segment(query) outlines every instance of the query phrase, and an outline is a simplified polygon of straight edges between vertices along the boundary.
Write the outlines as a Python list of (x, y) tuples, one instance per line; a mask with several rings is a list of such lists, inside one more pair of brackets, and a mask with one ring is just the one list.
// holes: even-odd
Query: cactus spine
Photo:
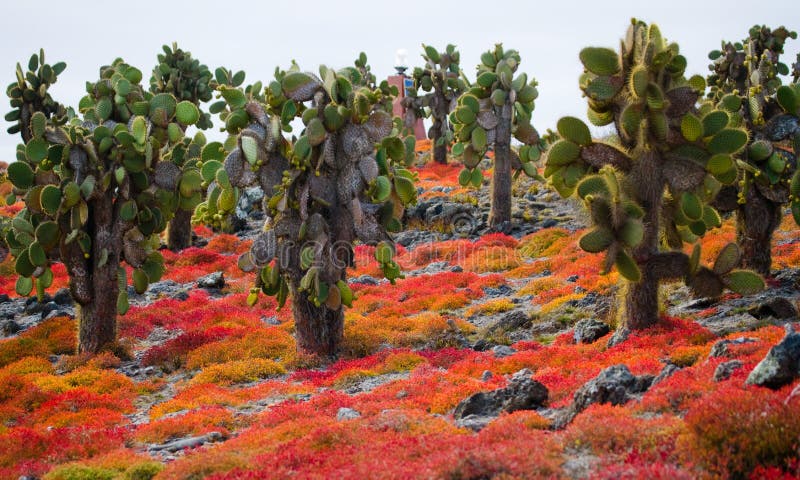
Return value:
[[(374, 85), (364, 62), (338, 71), (321, 66), (318, 75), (303, 72), (295, 65), (288, 71), (279, 71), (262, 93), (260, 84), (246, 89), (219, 87), (227, 105), (223, 112), (233, 140), (223, 168), (217, 174), (214, 182), (240, 188), (257, 182), (264, 191), (268, 216), (262, 233), (255, 239), (251, 250), (240, 258), (239, 264), (245, 271), (257, 271), (256, 282), (247, 301), (256, 304), (259, 293), (276, 296), (280, 307), (291, 294), (298, 349), (325, 357), (336, 356), (343, 334), (343, 306), (349, 306), (354, 296), (346, 281), (346, 269), (353, 264), (353, 241), (376, 245), (375, 255), (391, 283), (401, 276), (399, 266), (393, 259), (394, 245), (387, 233), (400, 230), (404, 206), (416, 201), (415, 176), (402, 166), (413, 160), (413, 136), (403, 140), (398, 136), (402, 128), (400, 120), (391, 118), (391, 102), (396, 93), (386, 82)], [(301, 117), (304, 127), (297, 139), (291, 141), (282, 134), (292, 130), (290, 121)], [(197, 208), (197, 216), (206, 216), (217, 208), (210, 199)], [(243, 125), (231, 124), (231, 120), (240, 117)]]
[(589, 118), (597, 125), (613, 124), (619, 136), (619, 144), (593, 141), (587, 126), (577, 118), (567, 117), (558, 121), (559, 140), (548, 149), (545, 173), (561, 196), (568, 197), (577, 192), (590, 211), (593, 229), (580, 240), (581, 248), (591, 252), (606, 252), (605, 271), (615, 265), (622, 279), (624, 300), (619, 312), (621, 329), (643, 329), (658, 321), (658, 287), (660, 282), (683, 279), (699, 296), (718, 296), (725, 286), (745, 294), (763, 288), (763, 280), (752, 272), (735, 270), (728, 259), (739, 257), (735, 245), (728, 249), (718, 268), (710, 269), (699, 265), (699, 247), (689, 256), (682, 252), (684, 242), (693, 243), (708, 230), (721, 224), (717, 213), (709, 204), (724, 183), (735, 181), (736, 175), (733, 158), (747, 143), (747, 133), (729, 122), (728, 114), (708, 106), (699, 111), (695, 105), (706, 84), (701, 77), (684, 78), (685, 58), (680, 55), (676, 44), (666, 42), (656, 26), (633, 20), (618, 54), (611, 49), (590, 47), (579, 52), (585, 71), (579, 82), (589, 104)]
[[(78, 104), (82, 118), (74, 117), (65, 123), (49, 118), (34, 105), (17, 105), (15, 92), (31, 88), (26, 83), (32, 76), (20, 77), (9, 89), (13, 107), (33, 112), (26, 126), (21, 115), (17, 131), (30, 133), (30, 137), (17, 150), (17, 161), (9, 166), (8, 176), (14, 187), (13, 194), (24, 201), (25, 207), (15, 217), (5, 239), (16, 261), (15, 268), (19, 276), (15, 290), (22, 296), (34, 290), (40, 297), (53, 281), (51, 266), (55, 261), (64, 263), (68, 271), (72, 296), (79, 307), (79, 351), (93, 353), (109, 347), (116, 341), (116, 315), (128, 311), (126, 270), (120, 266), (123, 260), (133, 267), (133, 283), (137, 292), (143, 292), (149, 283), (159, 280), (164, 270), (158, 235), (162, 231), (175, 203), (174, 192), (161, 186), (162, 177), (154, 175), (162, 161), (162, 154), (173, 142), (169, 132), (189, 124), (200, 115), (192, 103), (180, 103), (170, 94), (151, 95), (140, 86), (141, 72), (118, 59), (100, 69), (100, 80), (87, 84), (87, 94)], [(190, 116), (176, 115), (178, 111), (188, 112)]]
[[(453, 134), (448, 122), (448, 115), (455, 108), (456, 100), (467, 88), (467, 84), (463, 78), (459, 64), (460, 56), (454, 45), (448, 44), (444, 51), (439, 52), (434, 47), (422, 44), (423, 52), (421, 56), (425, 62), (424, 67), (414, 68), (413, 75), (415, 89), (409, 92), (408, 96), (403, 99), (406, 110), (405, 127), (412, 130), (417, 119), (428, 115), (432, 121), (432, 125), (428, 132), (428, 136), (432, 141), (433, 158), (435, 162), (446, 165), (448, 147), (453, 143)], [(420, 89), (425, 93), (421, 95), (417, 93)]]
[[(514, 76), (520, 64), (520, 54), (515, 50), (506, 50), (498, 43), (494, 49), (483, 53), (478, 67), (476, 83), (458, 99), (458, 106), (450, 115), (458, 142), (453, 148), (453, 154), (461, 155), (465, 168), (458, 177), (462, 185), (480, 186), (483, 177), (477, 166), (489, 148), (494, 148), (494, 164), (490, 224), (492, 228), (503, 230), (510, 228), (511, 216), (511, 169), (524, 171), (529, 176), (538, 176), (534, 163), (539, 158), (543, 144), (536, 129), (531, 125), (531, 117), (538, 92), (536, 88), (537, 82), (523, 73)], [(511, 136), (523, 144), (518, 153), (511, 150)]]
[(773, 233), (781, 222), (784, 205), (790, 204), (795, 221), (800, 225), (800, 172), (797, 168), (797, 155), (800, 150), (800, 85), (796, 72), (793, 81), (787, 85), (782, 85), (781, 77), (790, 74), (789, 67), (779, 60), (787, 38), (796, 38), (797, 34), (782, 27), (772, 30), (764, 26), (754, 26), (750, 30), (748, 39), (741, 43), (722, 43), (722, 49), (710, 53), (712, 74), (707, 78), (710, 86), (709, 98), (716, 106), (728, 112), (732, 119), (750, 132), (748, 147), (742, 152), (738, 182), (723, 189), (715, 205), (722, 211), (735, 211), (737, 215), (737, 242), (742, 250), (743, 267), (752, 269), (763, 275), (769, 275), (771, 266), (771, 241)]

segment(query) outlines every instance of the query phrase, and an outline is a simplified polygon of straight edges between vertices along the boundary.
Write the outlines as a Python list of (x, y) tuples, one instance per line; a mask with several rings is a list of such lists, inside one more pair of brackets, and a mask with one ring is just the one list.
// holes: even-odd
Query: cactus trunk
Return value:
[(191, 246), (191, 241), (192, 231), (191, 222), (192, 212), (180, 209), (177, 209), (172, 220), (171, 219), (168, 225), (167, 241), (169, 250), (176, 252), (187, 248)]
[(770, 201), (765, 198), (754, 188), (749, 188), (746, 202), (739, 206), (737, 213), (737, 240), (742, 252), (742, 267), (753, 270), (760, 274), (765, 276), (769, 275), (772, 261), (771, 254), (771, 242), (773, 233), (781, 223), (781, 205)]
[(79, 353), (97, 353), (112, 345), (116, 339), (116, 322), (117, 310), (116, 303), (119, 290), (117, 279), (117, 264), (108, 263), (93, 273), (94, 291), (103, 293), (95, 295), (91, 303), (79, 306), (78, 311), (79, 331), (78, 338), (79, 342), (78, 349)]
[[(78, 349), (79, 353), (97, 353), (113, 344), (116, 339), (117, 300), (119, 292), (118, 273), (120, 258), (121, 242), (119, 236), (119, 225), (115, 225), (114, 206), (110, 191), (104, 194), (106, 198), (98, 198), (90, 201), (90, 218), (93, 243), (89, 258), (84, 261), (89, 277), (75, 280), (88, 284), (93, 294), (88, 302), (79, 302), (79, 320)], [(107, 251), (107, 257), (101, 265), (103, 249)], [(71, 276), (77, 277), (76, 272), (71, 272)]]
[(495, 229), (502, 228), (506, 225), (510, 226), (511, 218), (511, 153), (510, 149), (511, 133), (511, 105), (504, 105), (499, 111), (499, 121), (496, 135), (494, 167), (492, 183), (491, 209), (489, 222), (491, 227)]
[(323, 358), (336, 358), (343, 336), (344, 313), (341, 307), (335, 310), (329, 309), (326, 305), (316, 306), (301, 292), (293, 291), (293, 297), (292, 310), (295, 323), (296, 338), (298, 351), (317, 355)]
[(434, 161), (440, 164), (447, 164), (447, 143), (443, 138), (446, 132), (447, 125), (446, 121), (448, 112), (447, 107), (448, 103), (441, 90), (436, 90), (434, 94), (435, 98), (433, 105), (432, 119), (433, 123), (431, 131), (431, 136)]

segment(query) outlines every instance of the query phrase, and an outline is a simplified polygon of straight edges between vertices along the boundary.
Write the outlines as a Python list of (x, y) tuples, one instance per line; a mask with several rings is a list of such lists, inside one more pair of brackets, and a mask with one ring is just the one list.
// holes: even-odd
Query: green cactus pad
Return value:
[(709, 113), (702, 118), (703, 130), (703, 136), (711, 136), (725, 128), (728, 124), (729, 118), (728, 114), (721, 110), (717, 110)]
[(628, 139), (635, 139), (641, 127), (642, 118), (641, 107), (636, 104), (629, 104), (622, 112), (620, 116), (620, 124), (622, 132)]
[(717, 154), (721, 153), (734, 154), (744, 148), (748, 141), (748, 135), (746, 131), (737, 129), (726, 128), (716, 133), (708, 143), (708, 148), (711, 153)]
[(649, 74), (646, 67), (643, 65), (636, 65), (631, 71), (629, 83), (629, 89), (634, 98), (639, 99), (645, 98), (647, 91), (647, 87), (649, 83)]
[(471, 174), (471, 178), (470, 182), (473, 187), (478, 188), (481, 186), (483, 180), (483, 176), (482, 171), (478, 168), (476, 168), (472, 170)]
[(30, 262), (34, 267), (39, 267), (44, 266), (47, 262), (47, 258), (43, 246), (36, 241), (34, 241), (29, 247), (27, 251)]
[[(150, 114), (153, 115), (158, 110), (162, 110), (165, 112), (167, 119), (173, 116), (175, 113), (177, 105), (177, 101), (173, 95), (166, 93), (161, 93), (152, 97), (150, 101)], [(154, 122), (155, 118), (153, 118)]]
[(46, 140), (42, 138), (35, 138), (30, 140), (26, 146), (26, 155), (30, 162), (37, 164), (48, 157), (48, 150), (49, 146)]
[(376, 178), (374, 184), (372, 198), (377, 203), (382, 203), (386, 201), (391, 194), (392, 186), (390, 180), (385, 176), (381, 175)]
[(721, 250), (714, 264), (713, 269), (714, 273), (721, 275), (729, 273), (737, 266), (741, 260), (741, 253), (739, 247), (734, 243), (729, 243)]
[(557, 121), (557, 129), (560, 135), (565, 139), (582, 146), (586, 146), (592, 143), (591, 134), (588, 127), (580, 119), (573, 117), (563, 117)]
[(772, 143), (765, 140), (757, 140), (751, 144), (748, 148), (748, 155), (751, 160), (758, 162), (765, 160), (770, 157), (773, 151)]
[(62, 193), (60, 189), (53, 185), (46, 185), (42, 190), (39, 197), (40, 205), (41, 209), (50, 216), (55, 216), (61, 204), (62, 197)]
[(632, 282), (638, 282), (641, 278), (641, 272), (638, 266), (632, 258), (624, 251), (619, 251), (616, 256), (614, 263), (621, 276)]
[(57, 223), (52, 221), (44, 221), (38, 225), (35, 231), (35, 238), (45, 249), (49, 249), (58, 244), (60, 231)]
[(132, 277), (134, 288), (137, 294), (143, 294), (146, 290), (149, 284), (149, 280), (146, 274), (143, 270), (137, 268), (132, 271)]
[(177, 104), (175, 112), (176, 119), (183, 125), (193, 125), (197, 123), (200, 118), (200, 112), (196, 105), (186, 99)]
[(497, 80), (497, 75), (493, 72), (483, 72), (478, 76), (476, 81), (478, 85), (484, 88), (491, 88)]
[(34, 173), (30, 166), (24, 162), (18, 161), (10, 164), (7, 169), (7, 175), (12, 184), (19, 189), (26, 190), (32, 187), (34, 183)]
[(465, 168), (460, 171), (458, 178), (459, 184), (464, 187), (467, 187), (470, 183), (472, 175), (471, 169), (470, 169)]
[(474, 95), (468, 94), (464, 94), (460, 99), (460, 104), (469, 108), (473, 113), (478, 114), (480, 110), (480, 105), (478, 99)]
[(690, 192), (684, 192), (681, 196), (681, 210), (688, 220), (698, 220), (702, 218), (702, 204), (697, 196)]
[(735, 169), (735, 164), (733, 158), (728, 154), (723, 153), (714, 155), (709, 159), (706, 165), (706, 170), (710, 173), (716, 176), (723, 176), (733, 169)]
[(37, 110), (31, 117), (30, 123), (30, 127), (32, 135), (36, 138), (40, 138), (44, 136), (47, 119), (43, 113)]
[(620, 70), (620, 64), (619, 57), (615, 51), (607, 48), (597, 47), (587, 47), (580, 51), (579, 58), (587, 70), (597, 75), (603, 76), (617, 74)]
[(767, 162), (767, 166), (770, 170), (776, 174), (782, 174), (786, 168), (787, 164), (783, 156), (775, 152), (769, 158)]
[(601, 112), (597, 111), (590, 107), (587, 112), (587, 117), (592, 125), (599, 126), (605, 126), (613, 122), (614, 118), (612, 111), (605, 111)]
[(742, 103), (741, 97), (737, 95), (729, 94), (722, 97), (720, 104), (723, 108), (729, 112), (733, 113), (737, 112), (741, 109)]
[(476, 120), (476, 115), (474, 111), (470, 108), (466, 106), (461, 106), (455, 110), (455, 115), (459, 122), (466, 125), (473, 124)]
[(472, 131), (471, 136), (471, 141), (473, 148), (477, 151), (485, 151), (487, 144), (487, 140), (486, 131), (482, 127), (478, 126)]
[(138, 210), (136, 203), (132, 200), (128, 200), (123, 203), (120, 209), (120, 218), (125, 221), (132, 221), (137, 216)]
[(798, 113), (798, 109), (800, 109), (800, 99), (792, 87), (786, 85), (779, 87), (776, 93), (776, 98), (781, 107), (788, 113), (794, 115)]
[(692, 114), (688, 113), (682, 117), (680, 126), (683, 137), (692, 143), (703, 136), (703, 125), (699, 118)]
[(618, 232), (619, 239), (625, 244), (630, 247), (635, 247), (642, 241), (644, 233), (644, 228), (642, 222), (637, 219), (628, 219), (623, 225)]
[(600, 175), (590, 175), (581, 180), (577, 187), (577, 193), (580, 198), (584, 199), (589, 195), (603, 195), (607, 196), (610, 195), (608, 184), (604, 176)]
[(567, 165), (578, 159), (580, 155), (580, 147), (571, 141), (567, 140), (561, 140), (552, 145), (552, 146), (547, 153), (547, 165), (562, 166)]
[(749, 295), (757, 293), (761, 291), (765, 288), (765, 283), (762, 277), (752, 271), (746, 270), (734, 270), (723, 276), (723, 280), (727, 288), (742, 295)]
[(600, 227), (585, 234), (580, 238), (579, 243), (580, 248), (585, 251), (591, 253), (598, 253), (607, 249), (614, 242), (614, 236), (608, 229)]
[(795, 171), (795, 172), (790, 182), (789, 190), (791, 195), (800, 201), (800, 169)]
[(585, 90), (586, 95), (592, 99), (601, 102), (606, 102), (611, 100), (616, 96), (620, 89), (618, 85), (613, 82), (610, 77), (597, 77), (589, 83)]

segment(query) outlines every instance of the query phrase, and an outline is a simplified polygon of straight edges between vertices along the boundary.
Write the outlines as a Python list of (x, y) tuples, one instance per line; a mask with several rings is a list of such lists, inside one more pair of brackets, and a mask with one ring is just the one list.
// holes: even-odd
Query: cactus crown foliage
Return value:
[[(150, 91), (155, 94), (160, 93), (170, 93), (179, 101), (187, 100), (199, 106), (201, 102), (207, 102), (211, 100), (216, 86), (216, 82), (208, 67), (192, 57), (191, 53), (178, 48), (177, 44), (173, 43), (171, 47), (166, 45), (162, 47), (164, 53), (157, 56), (158, 64), (153, 70), (150, 80)], [(212, 126), (210, 115), (201, 111), (198, 120), (193, 124), (198, 128), (204, 130)]]
[(465, 167), (459, 178), (461, 184), (479, 186), (482, 179), (480, 171), (476, 168), (489, 148), (494, 146), (499, 136), (503, 137), (503, 132), (508, 132), (522, 144), (518, 153), (513, 154), (512, 166), (530, 176), (537, 176), (536, 169), (533, 163), (538, 160), (543, 149), (543, 143), (537, 131), (531, 124), (531, 118), (538, 92), (536, 79), (528, 80), (527, 73), (516, 74), (521, 60), (518, 51), (504, 48), (498, 43), (494, 49), (483, 53), (477, 69), (476, 83), (458, 99), (458, 106), (450, 114), (449, 119), (455, 127), (455, 136), (458, 142), (453, 147), (453, 154), (462, 156)]
[(797, 153), (800, 149), (800, 84), (796, 75), (790, 83), (783, 85), (782, 78), (790, 74), (789, 66), (780, 60), (787, 39), (796, 39), (797, 33), (782, 27), (773, 30), (765, 26), (755, 26), (750, 29), (749, 37), (742, 42), (723, 42), (721, 49), (712, 51), (708, 57), (713, 61), (708, 81), (711, 87), (708, 96), (710, 101), (726, 111), (733, 121), (745, 127), (751, 132), (750, 141), (741, 156), (738, 195), (739, 203), (744, 203), (748, 197), (748, 189), (754, 189), (768, 201), (778, 204), (790, 203), (795, 221), (800, 225), (800, 172), (797, 168)]
[(56, 83), (58, 75), (62, 73), (66, 67), (65, 62), (59, 62), (51, 66), (45, 62), (44, 50), (40, 50), (39, 54), (33, 54), (28, 63), (28, 70), (24, 71), (18, 62), (16, 66), (16, 81), (10, 84), (7, 89), (7, 95), (10, 99), (12, 110), (5, 115), (5, 121), (14, 122), (7, 130), (10, 134), (20, 133), (26, 143), (32, 136), (30, 129), (30, 120), (33, 113), (40, 112), (48, 119), (52, 117), (55, 122), (62, 122), (66, 120), (66, 109), (52, 98), (48, 91), (51, 85)]
[[(197, 108), (189, 101), (180, 102), (170, 93), (153, 94), (142, 89), (142, 72), (118, 59), (110, 65), (101, 67), (99, 80), (86, 84), (86, 94), (79, 103), (79, 115), (65, 123), (49, 118), (44, 111), (36, 110), (38, 99), (48, 98), (47, 87), (52, 81), (43, 84), (38, 97), (17, 107), (33, 111), (28, 125), (18, 124), (19, 130), (30, 129), (31, 138), (17, 148), (17, 161), (9, 165), (8, 176), (14, 187), (13, 194), (24, 201), (25, 207), (15, 217), (5, 239), (16, 262), (15, 267), (18, 274), (17, 293), (27, 296), (34, 287), (40, 295), (52, 282), (51, 264), (58, 261), (65, 263), (70, 275), (72, 295), (80, 305), (90, 303), (95, 295), (101, 295), (91, 285), (91, 272), (108, 265), (118, 265), (122, 259), (133, 267), (133, 281), (137, 292), (143, 292), (149, 283), (159, 280), (163, 272), (163, 260), (157, 249), (159, 244), (158, 233), (163, 231), (175, 205), (173, 192), (163, 188), (155, 178), (163, 153), (176, 143), (171, 132), (185, 128), (199, 119)], [(122, 314), (128, 309), (125, 269), (118, 269), (120, 287), (118, 309)], [(31, 79), (20, 77), (15, 87), (23, 91)], [(13, 86), (8, 89), (14, 106), (16, 90)]]
[[(576, 192), (590, 210), (593, 228), (580, 242), (583, 249), (594, 252), (607, 251), (606, 270), (615, 265), (624, 278), (637, 283), (642, 277), (641, 267), (651, 271), (662, 260), (673, 258), (683, 261), (681, 251), (685, 242), (693, 243), (709, 229), (720, 226), (719, 214), (709, 205), (723, 185), (735, 182), (737, 177), (736, 157), (747, 144), (748, 134), (726, 111), (707, 104), (697, 108), (696, 104), (706, 85), (702, 77), (684, 78), (686, 63), (677, 44), (667, 42), (656, 25), (633, 20), (618, 52), (606, 48), (588, 47), (579, 52), (585, 70), (578, 83), (589, 104), (588, 117), (595, 125), (613, 124), (619, 141), (594, 141), (586, 124), (573, 116), (560, 119), (557, 125), (560, 138), (548, 151), (544, 175), (562, 196), (569, 197)], [(695, 290), (718, 295), (724, 286), (741, 289), (740, 283), (746, 283), (749, 292), (763, 286), (763, 281), (755, 274), (732, 272), (716, 273), (693, 262), (687, 273), (681, 269), (679, 278), (684, 277)], [(658, 256), (664, 249), (676, 251), (674, 256)], [(732, 282), (732, 276), (747, 277), (748, 282)], [(663, 277), (653, 271), (655, 278)]]
[[(401, 122), (391, 116), (392, 100), (398, 92), (385, 81), (375, 86), (363, 53), (355, 65), (337, 71), (321, 65), (318, 75), (302, 71), (294, 64), (288, 71), (276, 70), (275, 78), (263, 90), (260, 83), (244, 88), (223, 85), (218, 88), (227, 105), (221, 111), (232, 139), (223, 166), (216, 171), (208, 200), (198, 207), (195, 215), (200, 220), (227, 215), (233, 205), (222, 195), (257, 182), (265, 192), (265, 209), (269, 215), (263, 231), (240, 261), (240, 268), (259, 272), (249, 299), (254, 304), (259, 292), (276, 296), (282, 306), (289, 293), (306, 297), (312, 304), (334, 310), (351, 303), (352, 294), (345, 280), (345, 270), (353, 261), (353, 241), (377, 245), (375, 254), (390, 282), (401, 277), (399, 266), (393, 259), (394, 246), (386, 232), (399, 231), (404, 206), (416, 202), (415, 175), (403, 167), (414, 158), (414, 138), (400, 138)], [(302, 118), (303, 128), (298, 137), (287, 138), (283, 133), (292, 131), (291, 121)]]
[[(425, 63), (423, 67), (415, 67), (412, 73), (415, 88), (408, 91), (404, 103), (406, 110), (405, 127), (412, 128), (417, 118), (431, 117), (436, 122), (439, 136), (436, 140), (436, 146), (449, 145), (453, 143), (453, 134), (448, 122), (447, 116), (455, 107), (456, 99), (469, 88), (460, 66), (460, 53), (453, 44), (448, 44), (443, 51), (439, 51), (433, 46), (422, 44), (423, 51), (421, 55)], [(432, 129), (428, 135), (433, 139), (433, 133)]]

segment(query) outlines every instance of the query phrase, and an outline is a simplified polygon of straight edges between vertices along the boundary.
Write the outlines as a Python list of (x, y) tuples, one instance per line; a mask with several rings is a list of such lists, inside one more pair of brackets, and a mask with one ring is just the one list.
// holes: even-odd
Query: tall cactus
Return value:
[[(423, 52), (421, 56), (425, 61), (424, 67), (417, 67), (413, 70), (414, 90), (409, 91), (407, 96), (403, 100), (406, 110), (405, 127), (412, 130), (417, 120), (426, 116), (431, 117), (432, 123), (427, 135), (432, 141), (433, 158), (435, 162), (446, 165), (448, 147), (453, 143), (453, 134), (448, 123), (448, 115), (454, 109), (457, 98), (469, 88), (462, 76), (459, 64), (460, 54), (454, 45), (448, 44), (444, 51), (439, 52), (434, 47), (423, 44)], [(421, 89), (425, 93), (420, 95), (417, 91)]]
[(724, 287), (744, 293), (763, 289), (763, 279), (749, 271), (733, 270), (740, 253), (735, 245), (724, 248), (713, 269), (699, 266), (699, 246), (690, 257), (683, 252), (683, 241), (694, 242), (709, 229), (720, 225), (719, 215), (709, 204), (724, 183), (736, 181), (736, 170), (733, 156), (745, 147), (748, 133), (730, 123), (728, 114), (708, 105), (699, 110), (695, 106), (706, 84), (701, 77), (684, 78), (686, 62), (675, 43), (667, 43), (656, 26), (633, 20), (618, 54), (611, 49), (591, 47), (581, 50), (580, 57), (586, 72), (580, 77), (580, 88), (587, 97), (590, 121), (598, 125), (614, 124), (620, 143), (594, 141), (585, 123), (574, 117), (561, 118), (557, 125), (561, 139), (547, 151), (545, 175), (562, 196), (567, 197), (576, 192), (590, 210), (593, 229), (580, 239), (580, 246), (589, 253), (606, 251), (605, 270), (616, 266), (623, 280), (624, 301), (619, 313), (622, 329), (643, 329), (658, 321), (658, 287), (660, 282), (684, 279), (698, 296), (718, 296)]
[[(16, 196), (23, 199), (25, 206), (14, 218), (6, 236), (19, 278), (15, 288), (20, 295), (28, 295), (34, 288), (40, 296), (53, 280), (51, 266), (55, 261), (64, 263), (68, 271), (72, 296), (79, 306), (79, 352), (96, 352), (109, 347), (116, 339), (116, 314), (124, 314), (128, 308), (126, 270), (120, 265), (123, 260), (133, 268), (132, 280), (136, 291), (142, 292), (163, 274), (163, 258), (157, 250), (159, 243), (158, 233), (163, 231), (175, 200), (173, 190), (180, 173), (161, 158), (164, 147), (175, 144), (175, 132), (197, 121), (200, 112), (190, 101), (179, 102), (170, 94), (151, 95), (140, 86), (142, 72), (118, 59), (100, 69), (100, 80), (87, 84), (87, 95), (80, 100), (79, 109), (82, 116), (60, 125), (41, 111), (35, 111), (25, 126), (19, 119), (19, 132), (30, 131), (30, 138), (17, 148), (17, 161), (9, 165), (8, 174)], [(28, 89), (22, 76), (15, 87), (23, 90)], [(22, 111), (35, 109), (35, 105), (22, 105)]]
[[(353, 264), (353, 241), (376, 245), (375, 255), (390, 282), (401, 277), (399, 266), (393, 259), (394, 245), (387, 233), (400, 230), (404, 206), (416, 201), (415, 175), (402, 167), (413, 159), (413, 137), (403, 140), (398, 136), (402, 126), (399, 119), (392, 121), (391, 101), (396, 92), (385, 82), (373, 87), (360, 69), (351, 67), (337, 71), (321, 66), (319, 76), (301, 72), (295, 64), (289, 71), (278, 71), (262, 95), (259, 84), (246, 90), (224, 86), (220, 90), (228, 105), (224, 115), (236, 142), (216, 175), (211, 188), (220, 188), (219, 198), (210, 198), (198, 207), (196, 214), (200, 219), (219, 214), (221, 195), (227, 190), (258, 183), (264, 191), (268, 217), (262, 233), (254, 240), (251, 250), (240, 258), (239, 266), (248, 271), (257, 270), (256, 283), (248, 299), (254, 305), (260, 292), (276, 296), (281, 307), (291, 294), (298, 349), (327, 357), (336, 356), (343, 334), (343, 305), (350, 305), (353, 295), (346, 281), (346, 269)], [(290, 141), (281, 132), (292, 130), (291, 121), (301, 117), (304, 127), (297, 139)], [(239, 118), (242, 124), (230, 121)]]
[[(155, 94), (162, 93), (172, 94), (178, 101), (188, 101), (199, 107), (201, 103), (210, 101), (213, 97), (213, 92), (216, 87), (216, 83), (208, 67), (192, 57), (191, 53), (179, 48), (174, 42), (171, 46), (163, 45), (163, 52), (157, 56), (158, 64), (153, 70), (150, 80), (150, 91)], [(187, 248), (191, 243), (191, 219), (194, 208), (202, 199), (201, 190), (191, 191), (179, 192), (179, 201), (173, 217), (169, 221), (167, 231), (167, 245), (170, 250), (177, 251)], [(175, 154), (168, 158), (185, 174), (196, 176), (196, 172), (187, 173), (196, 169), (193, 160), (199, 158), (198, 148), (202, 148), (206, 139), (200, 134), (193, 142), (187, 142), (187, 147), (193, 146), (182, 150), (195, 155)], [(212, 127), (210, 114), (198, 109), (200, 115), (195, 125), (202, 130)]]
[[(490, 227), (506, 230), (510, 225), (511, 217), (511, 169), (521, 170), (530, 176), (537, 176), (536, 168), (532, 162), (538, 160), (542, 150), (543, 143), (537, 131), (531, 124), (531, 116), (534, 109), (534, 102), (538, 95), (534, 78), (528, 82), (528, 76), (524, 73), (514, 76), (520, 64), (520, 54), (515, 50), (504, 50), (501, 44), (497, 44), (494, 49), (483, 53), (478, 66), (476, 84), (458, 99), (458, 106), (450, 115), (450, 120), (455, 126), (455, 136), (459, 143), (454, 145), (453, 154), (462, 156), (465, 167), (459, 177), (461, 184), (479, 186), (483, 176), (477, 167), (490, 147), (495, 150), (490, 221)], [(518, 154), (511, 149), (512, 136), (523, 144)]]
[(797, 156), (800, 151), (800, 84), (796, 78), (789, 85), (782, 85), (781, 77), (790, 74), (789, 66), (779, 61), (787, 38), (796, 38), (797, 34), (782, 27), (772, 30), (764, 26), (754, 26), (743, 43), (722, 43), (722, 49), (710, 53), (712, 74), (708, 78), (710, 88), (709, 99), (720, 108), (728, 112), (734, 122), (750, 131), (748, 146), (741, 155), (738, 183), (724, 188), (715, 204), (720, 211), (737, 211), (737, 242), (741, 248), (743, 266), (767, 276), (771, 271), (771, 237), (781, 222), (784, 205), (790, 202), (795, 221), (800, 225), (800, 172), (797, 168)]

